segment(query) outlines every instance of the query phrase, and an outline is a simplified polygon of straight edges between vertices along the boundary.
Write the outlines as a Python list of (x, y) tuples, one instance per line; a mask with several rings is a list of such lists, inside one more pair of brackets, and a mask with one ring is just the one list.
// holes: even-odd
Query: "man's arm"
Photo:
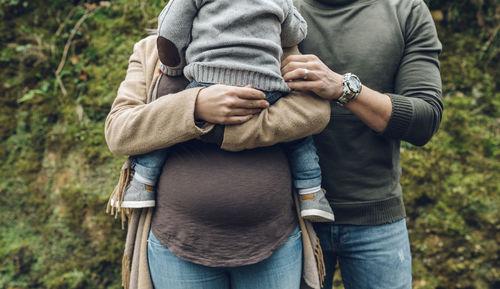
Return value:
[[(344, 106), (373, 130), (391, 138), (407, 141), (415, 145), (423, 145), (428, 142), (439, 127), (442, 118), (443, 106), (441, 99), (441, 82), (438, 57), (441, 47), (433, 21), (426, 4), (422, 1), (415, 1), (411, 12), (406, 22), (405, 31), (405, 50), (395, 80), (395, 93), (384, 94), (363, 86), (361, 93), (352, 101)], [(324, 98), (335, 100), (342, 94), (342, 84), (343, 76), (331, 70), (316, 55), (292, 55), (283, 61), (282, 73), (292, 89), (311, 91)], [(310, 77), (305, 81), (304, 76), (307, 70)]]

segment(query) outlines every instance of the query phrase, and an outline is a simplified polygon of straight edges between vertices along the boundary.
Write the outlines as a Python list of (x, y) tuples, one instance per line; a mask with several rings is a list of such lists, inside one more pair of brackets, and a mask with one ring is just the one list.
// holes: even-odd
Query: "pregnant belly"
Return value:
[(169, 218), (213, 225), (250, 225), (275, 219), (279, 216), (288, 212), (292, 206), (291, 183), (291, 178), (286, 157), (279, 147), (274, 147), (251, 150), (235, 153), (223, 151), (214, 146), (197, 141), (192, 141), (173, 147), (170, 151), (158, 184), (157, 205), (157, 213), (162, 212)]

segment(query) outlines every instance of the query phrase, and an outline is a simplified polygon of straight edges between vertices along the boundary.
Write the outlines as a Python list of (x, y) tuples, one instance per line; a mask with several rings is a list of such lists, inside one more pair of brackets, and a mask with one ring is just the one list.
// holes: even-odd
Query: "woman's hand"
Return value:
[(343, 76), (331, 70), (315, 55), (290, 55), (283, 60), (281, 70), (283, 77), (291, 89), (312, 91), (319, 96), (326, 99), (337, 99), (342, 94), (343, 90), (342, 86)]
[(212, 123), (225, 125), (232, 124), (240, 124), (246, 122), (263, 109), (269, 107), (269, 103), (265, 99), (265, 94), (261, 91), (251, 88), (250, 86), (242, 87), (223, 85), (218, 84), (202, 89), (199, 94), (196, 101), (194, 114), (196, 119)]

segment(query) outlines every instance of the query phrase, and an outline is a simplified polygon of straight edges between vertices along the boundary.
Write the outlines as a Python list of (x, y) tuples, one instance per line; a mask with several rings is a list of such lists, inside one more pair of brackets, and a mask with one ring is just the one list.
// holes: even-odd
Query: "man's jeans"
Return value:
[(405, 218), (393, 223), (371, 226), (337, 225), (329, 223), (315, 223), (314, 227), (319, 238), (323, 250), (327, 276), (325, 278), (324, 288), (332, 288), (332, 280), (338, 259), (344, 287), (348, 289), (403, 289), (412, 288), (411, 263), (411, 256)]
[(285, 243), (268, 258), (255, 264), (236, 267), (209, 267), (197, 264), (180, 259), (158, 241), (150, 231), (148, 243), (148, 261), (154, 288), (159, 289), (184, 289), (193, 288), (216, 289), (254, 289), (258, 288), (287, 289), (299, 289), (302, 269), (302, 243), (301, 232), (298, 226)]

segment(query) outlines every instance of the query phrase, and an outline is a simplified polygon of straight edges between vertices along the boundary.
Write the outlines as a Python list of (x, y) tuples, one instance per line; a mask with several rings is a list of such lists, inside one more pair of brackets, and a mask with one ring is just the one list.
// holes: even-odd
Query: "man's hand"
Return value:
[(326, 65), (315, 55), (290, 55), (283, 60), (281, 70), (282, 75), (290, 88), (296, 90), (304, 90), (311, 91), (323, 98), (328, 99), (337, 99), (342, 94), (343, 90), (342, 86), (343, 76), (333, 71)]

